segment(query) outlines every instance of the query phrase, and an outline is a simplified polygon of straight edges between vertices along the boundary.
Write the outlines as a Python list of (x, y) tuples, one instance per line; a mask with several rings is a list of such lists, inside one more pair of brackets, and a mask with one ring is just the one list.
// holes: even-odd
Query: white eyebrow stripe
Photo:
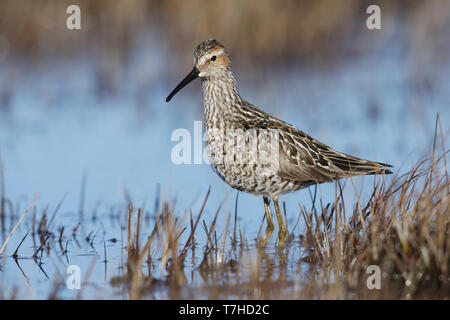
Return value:
[(208, 61), (212, 55), (218, 55), (225, 54), (225, 50), (224, 49), (220, 49), (216, 51), (213, 51), (210, 55), (206, 55), (201, 58), (199, 62), (200, 65), (203, 65), (207, 59)]

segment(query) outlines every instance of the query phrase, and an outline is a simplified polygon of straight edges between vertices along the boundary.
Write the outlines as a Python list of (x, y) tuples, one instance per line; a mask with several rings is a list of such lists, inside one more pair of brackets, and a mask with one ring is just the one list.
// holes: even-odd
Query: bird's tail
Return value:
[(333, 165), (342, 170), (343, 176), (362, 175), (385, 174), (392, 174), (393, 172), (387, 168), (392, 168), (392, 165), (387, 164), (383, 163), (366, 160), (347, 155), (341, 155), (329, 155), (328, 158), (332, 163)]
[(376, 162), (371, 162), (374, 163), (376, 167), (377, 166), (376, 168), (372, 169), (372, 172), (369, 168), (369, 170), (366, 174), (366, 175), (381, 174), (392, 174), (393, 172), (387, 168), (391, 168), (393, 167), (392, 165)]

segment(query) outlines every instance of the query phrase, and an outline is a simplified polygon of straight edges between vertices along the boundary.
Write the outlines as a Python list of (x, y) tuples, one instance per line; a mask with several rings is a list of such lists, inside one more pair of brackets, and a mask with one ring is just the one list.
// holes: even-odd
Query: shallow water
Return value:
[[(3, 164), (6, 198), (11, 200), (15, 216), (13, 220), (7, 205), (6, 231), (0, 237), (2, 243), (20, 215), (36, 194), (41, 193), (36, 205), (37, 221), (41, 219), (43, 210), (48, 206), (48, 220), (52, 215), (59, 202), (63, 201), (53, 221), (52, 231), (57, 232), (63, 225), (66, 231), (63, 244), (67, 243), (68, 254), (64, 257), (56, 244), (40, 266), (31, 257), (39, 246), (30, 233), (19, 249), (19, 267), (10, 256), (26, 233), (31, 230), (33, 212), (29, 213), (10, 241), (1, 267), (0, 280), (19, 298), (47, 298), (51, 293), (56, 279), (65, 279), (67, 265), (78, 265), (85, 277), (92, 266), (87, 284), (81, 292), (62, 288), (58, 297), (72, 298), (80, 294), (84, 298), (124, 298), (127, 293), (110, 285), (111, 278), (120, 274), (126, 242), (126, 204), (130, 198), (137, 208), (142, 206), (146, 223), (142, 231), (142, 238), (151, 231), (154, 203), (161, 189), (164, 199), (176, 199), (176, 213), (181, 216), (190, 209), (197, 213), (210, 185), (212, 191), (203, 216), (209, 224), (216, 210), (227, 194), (219, 219), (218, 230), (223, 231), (228, 212), (234, 215), (236, 191), (232, 190), (215, 175), (208, 165), (174, 165), (169, 157), (176, 142), (169, 139), (176, 128), (186, 128), (193, 133), (194, 121), (202, 119), (200, 87), (198, 83), (181, 92), (168, 104), (163, 100), (178, 80), (158, 81), (166, 59), (163, 52), (153, 52), (150, 58), (138, 51), (118, 93), (100, 99), (93, 88), (92, 64), (82, 59), (69, 63), (45, 63), (31, 68), (25, 77), (16, 82), (9, 105), (0, 109), (0, 152)], [(411, 80), (410, 73), (401, 55), (393, 50), (388, 56), (375, 53), (329, 68), (295, 66), (287, 70), (270, 70), (264, 75), (245, 69), (235, 69), (241, 94), (253, 104), (285, 120), (338, 150), (361, 157), (392, 164), (401, 174), (429, 152), (432, 143), (436, 114), (440, 113), (444, 133), (448, 136), (450, 114), (449, 65), (443, 65), (435, 73), (431, 89), (418, 88)], [(238, 217), (247, 241), (254, 244), (264, 212), (262, 200), (249, 194), (239, 194)], [(299, 215), (298, 203), (311, 207), (310, 192), (305, 190), (281, 197), (286, 205), (289, 226), (293, 226)], [(198, 260), (190, 259), (187, 279), (192, 286), (200, 286), (208, 281), (198, 275)], [(335, 184), (325, 184), (318, 188), (319, 194), (325, 202), (334, 202)], [(363, 188), (370, 191), (374, 177), (353, 179), (357, 191)], [(348, 183), (344, 194), (346, 201), (353, 202), (355, 198), (352, 186)], [(80, 221), (80, 215), (82, 219), (78, 242), (70, 234)], [(152, 294), (157, 298), (171, 297), (165, 288)], [(293, 264), (302, 254), (300, 248), (290, 256)], [(197, 237), (201, 246), (205, 239), (202, 231)], [(275, 251), (268, 248), (269, 257), (277, 259)], [(304, 228), (300, 222), (296, 234)]]

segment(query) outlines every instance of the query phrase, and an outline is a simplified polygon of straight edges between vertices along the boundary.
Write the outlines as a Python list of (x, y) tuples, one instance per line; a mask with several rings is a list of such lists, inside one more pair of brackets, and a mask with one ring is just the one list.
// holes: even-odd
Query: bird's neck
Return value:
[(223, 122), (232, 119), (232, 115), (234, 114), (233, 109), (238, 107), (239, 104), (242, 99), (239, 94), (236, 85), (236, 80), (231, 70), (227, 69), (226, 71), (216, 75), (202, 79), (202, 85), (204, 101), (204, 106), (206, 126), (211, 126), (219, 122)]

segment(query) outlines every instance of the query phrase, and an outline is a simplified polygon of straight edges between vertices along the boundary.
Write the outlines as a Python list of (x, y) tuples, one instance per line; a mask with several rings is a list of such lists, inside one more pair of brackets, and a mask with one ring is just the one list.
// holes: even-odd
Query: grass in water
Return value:
[[(441, 150), (437, 150), (435, 138), (431, 157), (420, 162), (407, 173), (396, 177), (389, 184), (377, 178), (368, 201), (363, 203), (358, 199), (351, 210), (344, 202), (341, 183), (336, 182), (336, 198), (334, 203), (308, 209), (300, 205), (299, 217), (304, 223), (304, 232), (296, 236), (293, 227), (284, 249), (260, 248), (258, 238), (252, 245), (244, 237), (239, 227), (238, 237), (229, 229), (230, 215), (223, 230), (218, 230), (216, 223), (219, 207), (210, 226), (199, 222), (210, 192), (206, 194), (201, 210), (195, 219), (190, 211), (188, 224), (175, 217), (172, 206), (166, 202), (156, 217), (156, 223), (153, 231), (140, 252), (136, 251), (138, 237), (134, 244), (127, 246), (128, 258), (126, 279), (131, 279), (130, 298), (140, 298), (164, 287), (169, 291), (168, 298), (218, 298), (351, 299), (404, 299), (449, 298), (450, 226), (449, 198), (450, 184), (448, 179), (446, 157), (448, 153), (441, 138)], [(202, 226), (206, 236), (206, 243), (201, 249), (201, 258), (194, 270), (204, 280), (200, 286), (195, 286), (194, 281), (188, 281), (185, 274), (186, 258), (190, 253), (194, 257), (196, 248), (195, 235), (202, 231)], [(165, 276), (159, 278), (149, 267), (146, 275), (142, 276), (144, 256), (150, 261), (155, 261), (155, 255), (151, 253), (151, 246), (159, 250), (159, 268), (166, 271)], [(180, 235), (187, 230), (185, 225), (189, 225), (189, 236), (186, 243), (179, 243)], [(131, 238), (131, 217), (128, 221), (128, 242)], [(379, 271), (379, 284), (370, 276)], [(158, 285), (152, 285), (152, 279), (160, 279)], [(135, 232), (139, 234), (139, 214)], [(375, 286), (376, 290), (369, 290), (367, 286)], [(113, 284), (120, 285), (116, 277)]]
[[(97, 262), (104, 265), (106, 282), (119, 297), (134, 299), (205, 299), (408, 299), (449, 298), (450, 227), (449, 196), (450, 186), (447, 170), (447, 154), (442, 133), (437, 140), (439, 121), (437, 121), (435, 138), (430, 157), (418, 163), (410, 171), (387, 182), (377, 176), (370, 197), (364, 203), (359, 195), (354, 203), (344, 203), (343, 190), (346, 184), (352, 184), (352, 179), (336, 182), (334, 203), (325, 204), (313, 194), (312, 208), (299, 207), (296, 222), (292, 228), (288, 226), (289, 236), (285, 246), (280, 249), (272, 243), (265, 248), (260, 247), (261, 237), (247, 239), (239, 222), (236, 208), (233, 216), (228, 212), (225, 224), (218, 224), (218, 218), (222, 211), (222, 203), (208, 221), (205, 215), (211, 190), (207, 192), (198, 212), (189, 211), (177, 216), (174, 202), (166, 201), (162, 195), (157, 197), (154, 209), (150, 212), (135, 207), (130, 203), (126, 211), (120, 210), (110, 216), (124, 226), (120, 242), (116, 239), (102, 240), (100, 230), (88, 230), (88, 237), (82, 237), (83, 219), (74, 226), (57, 226), (53, 219), (60, 204), (49, 221), (46, 207), (38, 220), (35, 206), (27, 208), (34, 213), (22, 222), (22, 234), (10, 233), (21, 241), (11, 257), (4, 253), (0, 260), (0, 272), (6, 272), (2, 266), (7, 258), (13, 258), (26, 279), (31, 278), (30, 274), (26, 275), (19, 264), (24, 247), (22, 243), (29, 232), (35, 244), (32, 258), (42, 272), (55, 283), (48, 298), (59, 299), (64, 288), (64, 276), (48, 276), (45, 270), (51, 251), (56, 252), (62, 264), (69, 264), (71, 248), (84, 240), (94, 252), (97, 244), (101, 245), (102, 262), (95, 254), (89, 266), (88, 275), (82, 285), (83, 289), (91, 283), (90, 277)], [(114, 268), (111, 277), (106, 278), (106, 268), (115, 261), (106, 243), (120, 245), (121, 256), (118, 270)], [(17, 228), (19, 216), (16, 212), (2, 208), (2, 217), (12, 216), (11, 225)], [(21, 298), (0, 281), (1, 296), (8, 298)], [(84, 289), (77, 292), (77, 298), (83, 298)], [(372, 277), (379, 271), (379, 283)], [(2, 204), (9, 203), (2, 194)], [(370, 290), (370, 285), (380, 288)]]

